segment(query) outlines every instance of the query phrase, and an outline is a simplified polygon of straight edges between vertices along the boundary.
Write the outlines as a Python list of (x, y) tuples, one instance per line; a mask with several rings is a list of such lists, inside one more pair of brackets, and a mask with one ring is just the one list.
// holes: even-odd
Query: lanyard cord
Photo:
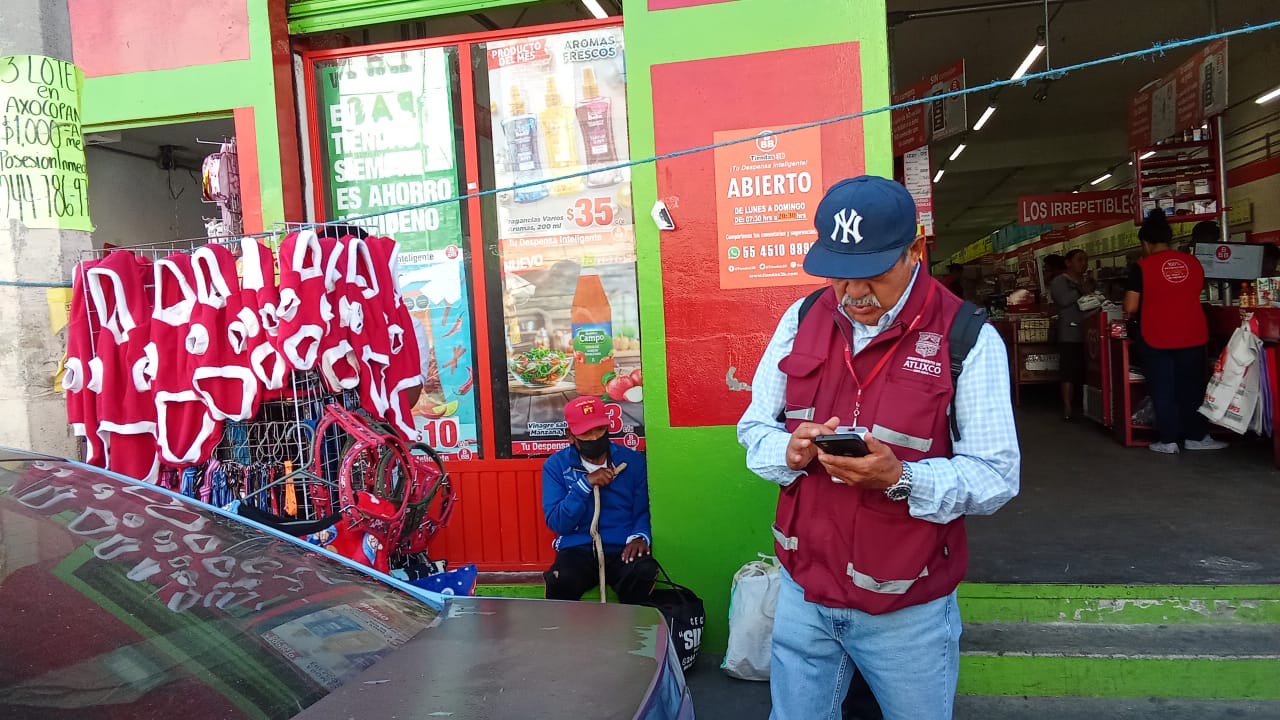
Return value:
[(852, 358), (853, 354), (851, 346), (847, 343), (844, 359), (847, 368), (856, 385), (857, 391), (852, 425), (856, 427), (860, 416), (861, 402), (864, 387), (869, 387), (889, 360), (895, 355), (898, 348), (919, 323), (925, 312), (930, 307), (936, 287), (935, 283), (930, 283), (929, 290), (922, 307), (902, 334), (876, 364), (867, 377), (865, 383), (860, 380), (853, 365)]

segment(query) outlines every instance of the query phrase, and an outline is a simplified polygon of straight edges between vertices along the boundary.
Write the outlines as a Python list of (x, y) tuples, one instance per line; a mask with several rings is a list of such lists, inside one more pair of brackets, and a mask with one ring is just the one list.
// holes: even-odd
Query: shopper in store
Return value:
[(608, 432), (609, 420), (603, 401), (594, 397), (577, 397), (564, 407), (570, 446), (546, 458), (542, 473), (544, 515), (549, 528), (556, 533), (556, 559), (544, 575), (547, 599), (576, 600), (598, 583), (598, 565), (591, 532), (594, 507), (593, 492), (598, 487), (600, 497), (599, 534), (603, 543), (606, 580), (623, 603), (638, 604), (650, 599), (659, 568), (651, 553), (651, 532), (646, 460), (642, 454), (610, 441)]
[(1124, 312), (1138, 316), (1143, 366), (1156, 417), (1158, 440), (1149, 447), (1152, 451), (1174, 455), (1182, 450), (1214, 450), (1226, 447), (1226, 443), (1212, 439), (1207, 433), (1207, 422), (1198, 412), (1203, 399), (1206, 382), (1206, 347), (1208, 340), (1207, 322), (1200, 300), (1204, 279), (1203, 267), (1193, 256), (1172, 249), (1173, 233), (1163, 210), (1152, 210), (1138, 231), (1145, 255), (1130, 271), (1124, 301)]
[[(738, 438), (747, 451), (747, 465), (757, 476), (782, 485), (773, 532), (784, 569), (775, 613), (772, 653), (772, 719), (787, 720), (837, 717), (852, 665), (864, 673), (886, 719), (895, 720), (940, 720), (951, 717), (958, 674), (960, 622), (955, 590), (965, 572), (968, 555), (963, 516), (992, 513), (1018, 493), (1020, 455), (1012, 415), (1008, 360), (1001, 338), (991, 325), (981, 325), (954, 387), (949, 369), (950, 331), (963, 303), (920, 267), (926, 240), (916, 235), (916, 207), (905, 187), (882, 178), (865, 176), (841, 181), (829, 190), (815, 212), (817, 239), (803, 263), (807, 273), (829, 279), (829, 288), (816, 296), (801, 320), (801, 300), (785, 312), (754, 375), (752, 402), (738, 424)], [(853, 430), (847, 426), (865, 426), (866, 455), (847, 440), (845, 456), (820, 451), (814, 437)], [(951, 432), (949, 407), (954, 414), (956, 434)]]
[(1064, 420), (1071, 421), (1074, 416), (1074, 403), (1077, 394), (1083, 386), (1085, 373), (1085, 323), (1091, 313), (1084, 312), (1078, 305), (1079, 299), (1092, 292), (1092, 283), (1087, 279), (1088, 255), (1084, 250), (1076, 248), (1068, 252), (1064, 258), (1065, 270), (1050, 282), (1049, 293), (1057, 312), (1057, 343), (1059, 354), (1060, 393)]
[(964, 268), (963, 264), (953, 263), (948, 266), (949, 275), (942, 281), (947, 288), (954, 294), (960, 297), (964, 296), (963, 278)]
[(1062, 255), (1052, 254), (1045, 257), (1043, 261), (1042, 272), (1046, 289), (1050, 294), (1049, 302), (1054, 302), (1051, 293), (1051, 287), (1054, 279), (1063, 273), (1067, 270), (1066, 262)]

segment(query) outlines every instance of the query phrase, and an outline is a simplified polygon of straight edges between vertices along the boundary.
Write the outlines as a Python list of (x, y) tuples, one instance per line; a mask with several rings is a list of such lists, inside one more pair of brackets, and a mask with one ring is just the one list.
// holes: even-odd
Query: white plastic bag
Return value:
[(781, 580), (780, 567), (776, 558), (761, 554), (761, 560), (748, 562), (734, 576), (731, 597), (729, 624), (730, 633), (725, 658), (721, 667), (729, 676), (745, 680), (768, 681), (770, 676), (771, 642), (774, 614)]
[(1241, 434), (1248, 432), (1254, 424), (1255, 413), (1261, 391), (1260, 382), (1260, 364), (1258, 360), (1262, 343), (1245, 321), (1234, 333), (1215, 365), (1214, 372), (1206, 388), (1204, 401), (1199, 412), (1215, 424)]

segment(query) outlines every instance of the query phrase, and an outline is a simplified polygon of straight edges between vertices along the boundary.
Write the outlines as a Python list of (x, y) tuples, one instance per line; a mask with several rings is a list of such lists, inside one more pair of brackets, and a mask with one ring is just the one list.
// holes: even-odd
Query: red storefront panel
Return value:
[[(475, 562), (482, 571), (544, 569), (550, 566), (555, 554), (551, 544), (555, 537), (546, 527), (541, 510), (541, 463), (512, 461), (513, 468), (477, 471), (458, 470), (450, 474), (461, 497), (449, 526), (438, 535), (432, 548), (432, 557), (448, 559), (454, 564)], [(466, 463), (452, 463), (451, 467), (464, 468)], [(492, 467), (501, 467), (493, 463), (485, 463)]]
[[(784, 309), (815, 287), (811, 280), (792, 286), (721, 290), (720, 269), (725, 259), (718, 256), (717, 221), (720, 204), (711, 151), (658, 162), (658, 193), (673, 215), (677, 230), (662, 233), (663, 300), (666, 311), (666, 351), (671, 425), (678, 427), (735, 424), (751, 398), (742, 385), (750, 383), (760, 357)], [(861, 106), (859, 47), (856, 42), (653, 66), (652, 70), (656, 150), (660, 154), (712, 143), (717, 131), (793, 126), (825, 118), (859, 112)], [(865, 170), (862, 121), (852, 120), (821, 126), (821, 189)], [(828, 80), (834, 73), (848, 80), (839, 92), (832, 92)], [(840, 69), (823, 73), (811, 72), (814, 67)]]

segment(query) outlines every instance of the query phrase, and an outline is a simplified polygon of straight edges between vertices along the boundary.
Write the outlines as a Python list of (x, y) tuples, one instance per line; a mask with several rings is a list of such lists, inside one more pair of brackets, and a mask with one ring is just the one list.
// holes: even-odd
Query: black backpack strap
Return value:
[[(822, 295), (830, 287), (824, 285), (813, 292), (804, 298), (799, 308), (798, 315), (798, 323), (797, 327), (802, 323), (807, 314), (816, 303)], [(781, 411), (776, 419), (780, 423), (785, 423), (785, 411)]]
[(950, 426), (953, 440), (960, 440), (960, 435), (956, 414), (954, 394), (966, 358), (976, 343), (983, 326), (987, 320), (986, 310), (969, 301), (965, 301), (953, 320), (949, 336), (951, 374), (953, 394), (950, 407)]
[(802, 322), (809, 311), (816, 303), (823, 293), (827, 291), (828, 286), (823, 286), (805, 297), (800, 306), (798, 316), (798, 321)]

